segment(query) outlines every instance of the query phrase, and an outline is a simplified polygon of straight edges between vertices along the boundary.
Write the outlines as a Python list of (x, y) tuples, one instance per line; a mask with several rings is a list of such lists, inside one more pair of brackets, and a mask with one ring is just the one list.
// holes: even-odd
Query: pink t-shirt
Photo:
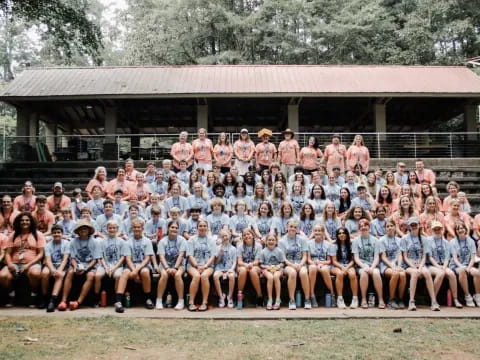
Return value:
[(252, 140), (245, 141), (241, 140), (238, 140), (234, 143), (233, 148), (236, 156), (238, 160), (242, 161), (246, 161), (245, 159), (251, 160), (251, 158), (253, 155), (255, 151), (255, 146)]
[(195, 160), (202, 163), (211, 163), (212, 161), (213, 145), (210, 139), (206, 138), (202, 140), (200, 139), (195, 139), (192, 144)]
[(219, 166), (221, 166), (230, 167), (230, 163), (232, 158), (233, 152), (233, 148), (230, 144), (226, 145), (224, 144), (222, 145), (216, 144), (213, 151), (215, 160)]
[(347, 151), (346, 155), (347, 163), (348, 168), (353, 171), (356, 164), (360, 163), (363, 172), (367, 172), (369, 167), (369, 163), (370, 157), (368, 148), (364, 146), (351, 145)]
[(422, 213), (419, 218), (420, 218), (420, 223), (423, 230), (426, 235), (431, 236), (432, 236), (433, 232), (432, 231), (431, 225), (433, 221), (439, 221), (444, 227), (445, 228), (446, 227), (446, 223), (444, 215), (440, 213), (434, 214), (430, 214)]
[(174, 144), (173, 145), (171, 149), (171, 154), (174, 159), (173, 161), (173, 165), (179, 170), (180, 166), (176, 159), (181, 160), (185, 160), (189, 159), (187, 162), (187, 167), (191, 166), (193, 162), (193, 148), (191, 144), (189, 143), (184, 143), (178, 142)]
[(433, 171), (429, 169), (425, 169), (421, 172), (417, 171), (415, 171), (416, 173), (420, 183), (422, 183), (425, 181), (431, 185), (434, 186), (436, 183), (436, 177)]
[(99, 180), (95, 179), (91, 179), (87, 185), (85, 189), (86, 192), (90, 194), (92, 191), (94, 186), (99, 186), (105, 194), (106, 190), (107, 192), (108, 181), (105, 180), (101, 182)]
[(125, 171), (125, 179), (128, 181), (132, 182), (136, 182), (137, 175), (141, 173), (134, 169), (130, 170), (132, 171), (127, 172), (126, 168)]
[(474, 217), (473, 224), (473, 229), (476, 231), (480, 231), (480, 214), (478, 214)]
[(293, 139), (284, 140), (280, 143), (278, 148), (279, 156), (279, 160), (281, 164), (288, 165), (296, 165), (299, 152), (300, 149), (297, 140)]
[(37, 223), (37, 230), (43, 233), (47, 231), (50, 226), (54, 224), (55, 220), (53, 213), (48, 210), (47, 210), (42, 214), (38, 214), (37, 210), (33, 212), (32, 211), (32, 215), (34, 219), (35, 219)]
[(20, 235), (13, 239), (13, 234), (10, 235), (5, 243), (5, 248), (12, 248), (11, 254), (13, 263), (19, 263), (26, 264), (32, 261), (37, 255), (40, 249), (45, 247), (46, 243), (44, 235), (41, 232), (37, 231), (37, 241), (32, 234), (24, 235)]
[(125, 180), (122, 184), (116, 178), (110, 181), (109, 181), (107, 189), (108, 194), (113, 196), (115, 191), (118, 189), (122, 189), (123, 193), (123, 198), (128, 197), (126, 196), (131, 196), (132, 192), (132, 187), (131, 184), (133, 183)]
[(32, 195), (28, 200), (22, 195), (18, 195), (20, 196), (15, 197), (13, 204), (14, 208), (15, 209), (19, 211), (28, 211), (33, 212), (31, 211), (35, 210), (36, 204), (36, 196)]
[(255, 149), (256, 153), (256, 158), (257, 164), (263, 165), (266, 166), (270, 166), (274, 159), (275, 159), (276, 149), (275, 145), (269, 142), (265, 144), (266, 143), (260, 142), (262, 143), (257, 144)]
[(333, 144), (329, 144), (325, 150), (324, 157), (326, 161), (327, 167), (327, 173), (331, 172), (334, 166), (338, 165), (340, 167), (341, 173), (345, 173), (345, 164), (346, 148), (342, 143), (336, 146)]
[(8, 216), (4, 216), (4, 215), (0, 213), (0, 231), (3, 233), (7, 232), (8, 234), (12, 232), (13, 230), (13, 223), (15, 219), (20, 213), (19, 211), (13, 210), (12, 210)]
[(323, 155), (320, 149), (316, 149), (312, 147), (303, 147), (300, 152), (299, 159), (300, 157), (300, 163), (303, 168), (307, 170), (313, 170), (317, 169), (318, 165), (317, 160), (323, 156)]
[(70, 198), (64, 195), (63, 194), (59, 202), (54, 201), (56, 200), (53, 195), (49, 195), (47, 199), (47, 209), (52, 212), (55, 213), (59, 212), (62, 207), (71, 207), (71, 202)]

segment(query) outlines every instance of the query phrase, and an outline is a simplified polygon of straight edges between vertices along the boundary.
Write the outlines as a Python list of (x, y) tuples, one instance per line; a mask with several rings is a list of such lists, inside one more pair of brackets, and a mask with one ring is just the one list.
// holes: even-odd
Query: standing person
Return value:
[(260, 281), (259, 255), (262, 250), (262, 246), (257, 242), (255, 240), (255, 234), (253, 230), (249, 228), (243, 229), (242, 238), (242, 242), (237, 245), (237, 256), (238, 288), (238, 293), (243, 293), (244, 289), (248, 276), (254, 288), (257, 296), (257, 307), (263, 307), (263, 299)]
[(47, 197), (47, 209), (51, 212), (56, 216), (60, 216), (60, 209), (65, 206), (71, 206), (71, 202), (70, 198), (64, 195), (64, 190), (63, 186), (61, 182), (55, 182), (53, 189), (53, 194)]
[(304, 147), (300, 150), (299, 157), (299, 164), (303, 167), (305, 175), (310, 175), (317, 170), (318, 166), (318, 161), (323, 159), (323, 154), (319, 147), (318, 138), (311, 136), (308, 141), (308, 145)]
[[(220, 230), (220, 238), (221, 242), (217, 249), (217, 255), (215, 261), (215, 271), (213, 275), (214, 283), (217, 294), (219, 297), (219, 308), (224, 308), (227, 301), (228, 308), (234, 308), (233, 293), (235, 285), (235, 280), (237, 260), (237, 256), (236, 248), (231, 243), (231, 233), (227, 230)], [(224, 294), (221, 287), (220, 279), (222, 276), (225, 281), (228, 277), (228, 295)]]
[(70, 242), (62, 238), (63, 236), (63, 228), (57, 224), (52, 227), (52, 235), (53, 239), (45, 246), (45, 265), (41, 274), (41, 281), (42, 293), (45, 298), (47, 298), (50, 284), (50, 279), (54, 278), (54, 284), (50, 299), (47, 306), (47, 312), (52, 312), (54, 311), (58, 301), (58, 296), (61, 290), (66, 272), (69, 268), (70, 248)]
[(278, 149), (278, 158), (281, 165), (281, 170), (288, 180), (292, 174), (293, 176), (295, 166), (299, 164), (299, 157), (300, 149), (297, 141), (294, 137), (294, 133), (289, 127), (281, 133), (284, 135), (284, 140), (280, 142)]
[(72, 311), (78, 309), (87, 296), (94, 282), (94, 279), (98, 265), (98, 259), (102, 258), (102, 249), (100, 245), (93, 236), (95, 232), (94, 228), (87, 220), (80, 220), (77, 225), (74, 231), (77, 237), (72, 240), (70, 244), (71, 263), (71, 267), (68, 271), (65, 280), (61, 303), (58, 305), (58, 309), (62, 311), (66, 310), (67, 306), (66, 302), (72, 286), (74, 277), (80, 278), (83, 282), (80, 294), (76, 301), (69, 301), (69, 307)]
[(229, 139), (225, 132), (219, 133), (218, 141), (213, 150), (214, 158), (217, 166), (220, 166), (220, 170), (222, 174), (224, 174), (230, 171), (232, 157), (233, 155), (233, 148), (229, 141)]
[(190, 294), (188, 310), (191, 311), (197, 311), (197, 307), (195, 305), (195, 299), (200, 286), (201, 284), (202, 302), (198, 310), (203, 311), (207, 311), (208, 298), (210, 287), (210, 278), (213, 274), (213, 269), (215, 257), (217, 256), (217, 248), (214, 240), (208, 234), (208, 222), (202, 219), (198, 221), (197, 228), (198, 232), (188, 240), (187, 252), (186, 254), (188, 259), (187, 272), (192, 278), (189, 291)]
[(243, 176), (248, 170), (255, 153), (255, 146), (249, 135), (248, 130), (244, 128), (240, 133), (240, 138), (234, 143), (233, 147), (233, 151), (236, 159), (235, 162), (235, 166), (237, 169), (240, 176)]
[(272, 131), (267, 129), (263, 129), (258, 132), (258, 137), (263, 141), (255, 146), (255, 156), (257, 172), (260, 173), (264, 170), (269, 169), (270, 165), (276, 161), (276, 156), (277, 150), (274, 144), (270, 143), (269, 139), (272, 135)]
[(367, 173), (369, 169), (370, 156), (368, 148), (365, 146), (363, 138), (361, 135), (356, 135), (351, 145), (348, 149), (346, 153), (347, 167), (348, 165), (349, 170), (354, 171), (356, 165), (360, 163), (363, 173)]
[(92, 199), (92, 191), (94, 186), (100, 186), (102, 190), (103, 194), (107, 192), (108, 183), (107, 178), (107, 172), (105, 167), (101, 166), (100, 166), (95, 169), (95, 170), (93, 178), (90, 180), (85, 189), (88, 195), (89, 199)]
[(194, 153), (192, 145), (187, 142), (188, 132), (182, 131), (179, 135), (179, 141), (173, 144), (170, 153), (173, 159), (173, 165), (178, 172), (180, 169), (180, 161), (184, 160), (187, 164), (188, 171), (192, 170), (193, 161)]
[[(386, 234), (379, 239), (379, 252), (381, 255), (380, 271), (383, 276), (390, 279), (389, 284), (389, 301), (387, 305), (388, 309), (404, 309), (403, 297), (404, 297), (406, 286), (406, 273), (402, 266), (403, 262), (403, 258), (401, 248), (401, 239), (395, 236), (396, 234), (396, 225), (391, 219), (386, 222)], [(397, 290), (398, 288), (398, 298), (396, 298)]]
[(31, 212), (35, 210), (35, 204), (36, 200), (35, 193), (35, 189), (31, 181), (26, 181), (22, 189), (22, 194), (15, 197), (13, 204), (14, 209), (20, 212), (27, 211)]
[(379, 260), (379, 249), (377, 239), (370, 234), (370, 222), (366, 219), (359, 220), (359, 236), (354, 239), (352, 243), (352, 252), (354, 256), (354, 260), (358, 268), (358, 272), (360, 277), (360, 286), (362, 299), (361, 302), (361, 307), (367, 309), (369, 306), (367, 302), (367, 294), (369, 279), (369, 277), (372, 277), (375, 289), (378, 299), (378, 305), (379, 309), (385, 309), (385, 304), (383, 298), (383, 290), (382, 279), (378, 268)]
[(347, 229), (341, 226), (336, 233), (337, 242), (331, 246), (333, 246), (331, 258), (333, 267), (331, 269), (331, 274), (335, 276), (335, 286), (339, 302), (343, 301), (343, 294), (344, 278), (348, 276), (352, 295), (352, 300), (350, 306), (351, 309), (355, 309), (359, 307), (358, 296), (358, 282), (354, 264), (355, 266), (354, 259), (351, 249), (351, 242), (349, 233)]
[(187, 240), (178, 234), (179, 228), (179, 224), (177, 221), (173, 221), (168, 224), (167, 234), (159, 243), (157, 253), (159, 255), (160, 279), (158, 283), (156, 305), (156, 309), (163, 309), (163, 297), (169, 277), (173, 277), (175, 281), (175, 287), (178, 297), (178, 301), (175, 307), (175, 310), (180, 310), (184, 309), (184, 287), (183, 276), (185, 269), (185, 257), (187, 246)]
[(297, 284), (297, 278), (300, 278), (305, 299), (304, 306), (305, 309), (311, 309), (312, 306), (310, 296), (310, 283), (307, 270), (308, 250), (307, 239), (303, 236), (297, 234), (299, 223), (296, 219), (290, 219), (287, 223), (287, 233), (280, 239), (278, 246), (286, 255), (285, 265), (286, 264), (285, 272), (288, 278), (289, 308), (291, 310), (296, 310), (295, 291)]
[[(270, 233), (266, 238), (266, 247), (259, 253), (258, 258), (260, 266), (263, 275), (267, 280), (267, 288), (268, 300), (266, 310), (279, 310), (281, 303), (281, 279), (286, 260), (285, 255), (281, 248), (277, 247), (277, 237)], [(273, 305), (273, 287), (275, 287), (276, 297), (275, 303)]]
[(419, 227), (420, 222), (417, 216), (412, 216), (406, 223), (408, 230), (407, 234), (402, 237), (401, 242), (401, 247), (404, 261), (407, 266), (406, 273), (410, 276), (409, 291), (410, 296), (408, 310), (411, 311), (416, 311), (415, 297), (418, 279), (424, 277), (427, 289), (431, 299), (431, 307), (432, 311), (439, 311), (440, 308), (436, 299), (433, 282), (430, 272), (425, 265), (427, 256), (428, 248), (425, 237), (422, 238)]
[(4, 241), (5, 253), (4, 261), (6, 266), (0, 272), (0, 286), (8, 291), (8, 296), (7, 307), (12, 307), (15, 299), (15, 290), (12, 289), (13, 281), (21, 275), (25, 275), (28, 279), (31, 288), (30, 307), (36, 305), (40, 308), (44, 307), (43, 301), (38, 302), (37, 295), (37, 291), (40, 285), (41, 275), (41, 261), (44, 255), (44, 250), (46, 243), (44, 235), (39, 231), (37, 231), (36, 223), (30, 212), (21, 212), (15, 219), (13, 225), (14, 232)]
[(196, 167), (200, 168), (207, 172), (212, 170), (212, 165), (213, 145), (210, 139), (207, 138), (207, 130), (201, 127), (198, 131), (198, 138), (194, 140), (192, 144), (195, 162), (196, 162)]
[(340, 173), (344, 173), (346, 168), (345, 164), (347, 148), (344, 145), (340, 143), (340, 134), (334, 134), (332, 138), (332, 143), (328, 145), (325, 149), (324, 156), (324, 160), (327, 165), (327, 173), (331, 172), (336, 165), (340, 168)]

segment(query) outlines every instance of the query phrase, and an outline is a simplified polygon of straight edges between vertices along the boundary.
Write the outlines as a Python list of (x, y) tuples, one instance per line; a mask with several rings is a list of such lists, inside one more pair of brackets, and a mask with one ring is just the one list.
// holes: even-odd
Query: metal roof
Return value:
[(401, 97), (414, 96), (442, 97), (480, 97), (480, 77), (464, 66), (392, 66), (370, 65), (360, 66), (313, 65), (212, 65), (205, 66), (109, 67), (71, 68), (49, 68), (29, 69), (24, 71), (4, 89), (0, 90), (0, 100), (11, 101), (20, 100), (103, 98), (220, 97), (343, 96), (397, 96)]

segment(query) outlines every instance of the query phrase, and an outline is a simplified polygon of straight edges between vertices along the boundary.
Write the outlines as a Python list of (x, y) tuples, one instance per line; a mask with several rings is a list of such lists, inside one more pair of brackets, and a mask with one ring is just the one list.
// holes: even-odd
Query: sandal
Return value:
[(280, 300), (276, 300), (275, 304), (273, 306), (273, 310), (279, 310), (280, 308), (281, 301)]
[(367, 302), (362, 302), (361, 304), (361, 308), (366, 309), (370, 308), (369, 307)]
[(73, 311), (79, 308), (79, 303), (76, 301), (70, 301), (69, 303), (69, 307), (71, 311)]
[(379, 309), (385, 309), (385, 303), (384, 302), (380, 302), (378, 306)]
[(67, 305), (65, 301), (62, 301), (62, 303), (61, 301), (57, 307), (58, 310), (61, 311), (65, 311), (67, 309)]
[(271, 300), (270, 299), (267, 303), (266, 310), (273, 310), (273, 305)]
[(188, 311), (194, 312), (198, 310), (197, 309), (196, 305), (192, 304), (191, 303), (188, 307)]
[(207, 311), (207, 308), (208, 310), (207, 304), (203, 303), (198, 309), (198, 311), (203, 311), (201, 312), (206, 311)]

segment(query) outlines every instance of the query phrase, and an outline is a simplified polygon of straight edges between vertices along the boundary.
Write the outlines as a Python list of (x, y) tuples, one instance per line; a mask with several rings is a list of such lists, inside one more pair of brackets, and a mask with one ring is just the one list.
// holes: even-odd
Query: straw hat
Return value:
[(80, 228), (87, 227), (89, 230), (89, 235), (93, 235), (95, 233), (95, 229), (91, 224), (91, 223), (86, 220), (80, 220), (77, 224), (74, 230), (74, 234), (75, 232), (78, 236), (78, 230), (79, 232)]
[(272, 136), (272, 131), (268, 129), (265, 128), (261, 129), (258, 133), (258, 137), (261, 138), (265, 135), (270, 136), (268, 137)]

